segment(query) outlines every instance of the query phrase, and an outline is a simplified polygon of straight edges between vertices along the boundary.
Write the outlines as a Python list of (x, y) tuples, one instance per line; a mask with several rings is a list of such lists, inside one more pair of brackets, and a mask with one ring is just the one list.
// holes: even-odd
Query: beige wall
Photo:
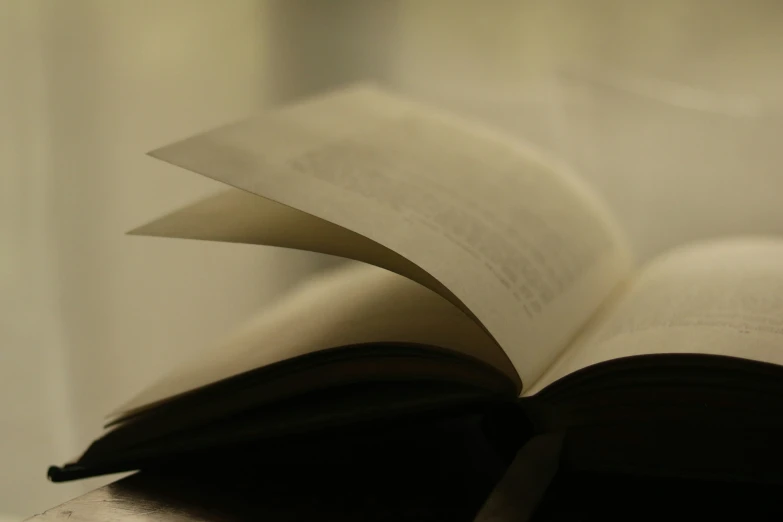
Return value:
[(0, 511), (26, 515), (70, 497), (87, 486), (49, 485), (45, 480), (46, 465), (72, 457), (99, 431), (103, 414), (180, 360), (201, 349), (271, 299), (312, 266), (312, 258), (297, 253), (253, 247), (126, 237), (124, 231), (218, 187), (215, 183), (144, 157), (147, 150), (197, 131), (241, 117), (263, 105), (265, 51), (262, 4), (252, 1), (211, 2), (207, 0), (42, 2), (23, 0), (4, 3), (0, 9), (3, 69), (0, 126), (6, 146), (2, 160), (3, 227), (0, 284)]
[(650, 2), (617, 0), (483, 1), (458, 0), (408, 1), (399, 1), (392, 57), (392, 81), (403, 90), (476, 115), (556, 152), (575, 166), (601, 192), (628, 231), (638, 254), (643, 260), (685, 241), (728, 234), (783, 233), (783, 172), (783, 149), (778, 145), (783, 128), (783, 31), (783, 4), (775, 1), (669, 0)]

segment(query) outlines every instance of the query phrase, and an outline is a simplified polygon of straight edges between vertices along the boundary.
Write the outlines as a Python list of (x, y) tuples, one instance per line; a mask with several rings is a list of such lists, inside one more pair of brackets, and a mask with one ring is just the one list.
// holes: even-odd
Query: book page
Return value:
[(524, 383), (534, 381), (630, 269), (629, 254), (615, 225), (598, 201), (565, 167), (505, 137), (371, 87), (356, 87), (325, 95), (189, 138), (151, 153), (155, 157), (294, 208), (371, 239), (413, 263), (450, 292), (477, 319), (505, 350)]
[(497, 344), (478, 324), (449, 302), (430, 290), (402, 276), (377, 267), (360, 263), (353, 263), (312, 279), (300, 286), (271, 308), (266, 308), (230, 336), (187, 364), (180, 367), (122, 407), (117, 411), (128, 411), (258, 368), (324, 349), (368, 343), (411, 343), (452, 350), (484, 362), (500, 370), (520, 390), (521, 384), (509, 360)]
[(627, 287), (574, 345), (565, 351), (558, 360), (526, 394), (533, 394), (565, 375), (594, 364), (623, 357), (646, 354), (687, 353), (732, 356), (783, 365), (783, 238), (748, 238), (710, 242), (682, 248), (653, 260)]
[(472, 316), (471, 312), (446, 288), (430, 275), (408, 259), (360, 234), (293, 208), (239, 189), (231, 188), (193, 203), (129, 232), (133, 235), (205, 240), (273, 246), (310, 251), (351, 259), (378, 266), (402, 275), (433, 290)]

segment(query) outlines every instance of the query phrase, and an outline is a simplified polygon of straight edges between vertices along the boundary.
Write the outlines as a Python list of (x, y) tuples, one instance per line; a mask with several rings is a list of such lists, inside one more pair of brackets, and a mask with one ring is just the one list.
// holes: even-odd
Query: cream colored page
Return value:
[(468, 312), (457, 298), (429, 274), (406, 258), (360, 234), (296, 209), (239, 189), (231, 188), (188, 205), (130, 232), (130, 234), (162, 237), (219, 241), (274, 246), (312, 251), (360, 261), (384, 268), (405, 276), (430, 288)]
[(387, 342), (415, 343), (450, 349), (484, 361), (503, 372), (521, 389), (521, 384), (507, 357), (482, 328), (455, 306), (428, 289), (402, 276), (373, 266), (356, 263), (304, 284), (275, 306), (264, 310), (230, 337), (187, 365), (181, 367), (120, 408), (119, 412), (128, 411), (250, 370), (323, 349), (373, 342)]
[(565, 352), (553, 366), (526, 394), (533, 394), (565, 375), (594, 364), (631, 355), (671, 353), (690, 353), (732, 356), (783, 365), (783, 238), (751, 238), (711, 242), (684, 248), (658, 258), (640, 272), (638, 277), (583, 337)]
[(152, 152), (153, 156), (311, 214), (363, 235), (405, 257), (448, 288), (480, 321), (506, 351), (524, 383), (534, 381), (629, 270), (628, 254), (608, 216), (587, 190), (560, 165), (500, 136), (371, 87), (358, 87), (312, 99), (297, 105), (214, 130)]

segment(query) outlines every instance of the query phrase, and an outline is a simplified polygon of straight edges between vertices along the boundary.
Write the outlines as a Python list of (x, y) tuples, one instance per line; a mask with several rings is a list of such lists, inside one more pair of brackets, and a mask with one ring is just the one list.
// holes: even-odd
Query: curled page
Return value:
[[(445, 292), (473, 314), (507, 353), (524, 383), (535, 380), (630, 269), (629, 254), (615, 224), (592, 194), (561, 165), (507, 138), (470, 123), (372, 87), (360, 86), (335, 92), (200, 134), (150, 153), (155, 157), (319, 218), (370, 240), (409, 262), (419, 272), (416, 280), (440, 293)], [(346, 235), (319, 224), (323, 234)]]

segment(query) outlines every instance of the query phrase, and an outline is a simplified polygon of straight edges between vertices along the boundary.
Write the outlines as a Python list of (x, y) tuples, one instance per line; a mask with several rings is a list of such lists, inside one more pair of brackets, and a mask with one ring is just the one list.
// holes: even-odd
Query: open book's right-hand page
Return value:
[[(586, 187), (562, 165), (506, 137), (372, 87), (356, 87), (329, 94), (189, 138), (153, 152), (153, 156), (303, 212), (353, 232), (405, 258), (432, 277), (416, 279), (475, 316), (507, 354), (525, 386), (535, 382), (601, 304), (629, 274), (632, 262), (618, 226)], [(370, 261), (392, 271), (400, 265), (386, 264), (376, 254)], [(244, 234), (262, 244), (265, 240), (258, 234)]]
[(693, 353), (737, 357), (783, 365), (783, 240), (772, 238), (746, 238), (701, 243), (680, 248), (651, 261), (600, 314), (573, 345), (561, 353), (559, 358), (535, 384), (526, 390), (526, 395), (534, 394), (561, 377), (591, 365), (628, 356), (670, 353)]

